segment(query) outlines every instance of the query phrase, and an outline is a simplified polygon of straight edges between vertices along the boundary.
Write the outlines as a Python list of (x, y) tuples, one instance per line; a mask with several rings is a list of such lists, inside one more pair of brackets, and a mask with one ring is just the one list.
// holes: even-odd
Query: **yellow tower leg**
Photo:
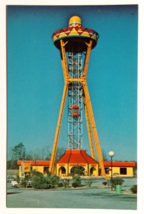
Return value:
[(53, 147), (51, 158), (49, 170), (52, 174), (54, 171), (54, 164), (56, 156), (57, 149), (59, 136), (60, 132), (61, 124), (62, 124), (62, 120), (64, 109), (66, 98), (68, 89), (68, 85), (66, 84), (65, 84), (62, 98), (60, 110), (59, 114), (58, 123), (57, 125), (55, 137)]
[(91, 103), (88, 89), (86, 81), (85, 82), (83, 85), (86, 102), (86, 105), (88, 109), (89, 114), (92, 128), (94, 137), (95, 144), (97, 152), (98, 158), (99, 163), (101, 171), (101, 175), (103, 176), (105, 175), (105, 171), (103, 161), (103, 159), (100, 146), (98, 137), (97, 132), (97, 131), (94, 118), (92, 107)]
[(88, 111), (87, 107), (85, 103), (85, 98), (83, 97), (84, 102), (85, 114), (87, 126), (89, 141), (90, 145), (91, 153), (92, 158), (96, 160), (96, 158), (94, 148), (93, 142), (91, 129), (90, 122), (89, 118)]
[(66, 57), (65, 46), (67, 43), (63, 43), (65, 42), (62, 40), (60, 40), (61, 48), (61, 54), (62, 60), (61, 58), (62, 65), (64, 76), (65, 82), (66, 80), (69, 76), (68, 72), (67, 63)]
[(86, 79), (86, 78), (88, 67), (90, 56), (92, 44), (92, 40), (91, 39), (89, 44), (85, 43), (87, 44), (87, 49), (85, 61), (84, 68), (82, 76)]
[(58, 124), (57, 125), (55, 137), (53, 147), (51, 158), (49, 170), (52, 174), (54, 170), (54, 164), (56, 156), (57, 150), (58, 142), (60, 131), (62, 120), (64, 109), (66, 99), (68, 88), (68, 80), (67, 82), (68, 75), (68, 71), (66, 57), (65, 47), (66, 43), (65, 44), (63, 40), (60, 40), (61, 48), (61, 59), (63, 71), (64, 75), (65, 83), (63, 94), (60, 110), (58, 121)]

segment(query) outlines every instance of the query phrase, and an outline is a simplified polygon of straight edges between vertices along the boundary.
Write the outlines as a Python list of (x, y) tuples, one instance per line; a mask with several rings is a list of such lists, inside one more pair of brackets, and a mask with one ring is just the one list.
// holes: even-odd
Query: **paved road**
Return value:
[[(21, 189), (17, 189), (12, 187), (11, 188), (9, 183), (8, 188), (7, 193), (8, 191), (7, 200), (7, 207), (10, 208), (84, 208), (111, 209), (128, 209), (133, 210), (137, 209), (137, 199), (136, 195), (117, 194), (113, 193), (109, 193), (110, 188), (109, 187), (105, 189), (87, 189), (61, 190), (57, 191), (47, 190), (43, 190)], [(129, 184), (131, 188), (132, 183), (136, 184), (136, 179), (125, 179), (125, 187), (122, 188), (125, 189), (129, 189)], [(95, 181), (98, 183), (102, 184), (103, 180), (98, 180), (100, 181)]]

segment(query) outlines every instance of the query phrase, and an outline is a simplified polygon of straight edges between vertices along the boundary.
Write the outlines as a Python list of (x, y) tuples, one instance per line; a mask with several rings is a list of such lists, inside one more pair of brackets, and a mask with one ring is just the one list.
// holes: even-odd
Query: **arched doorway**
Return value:
[(93, 173), (97, 170), (96, 169), (95, 167), (91, 167), (90, 170), (90, 176), (92, 176), (96, 173)]
[(64, 168), (63, 166), (59, 168), (59, 175), (65, 175), (66, 173), (66, 171), (65, 166)]

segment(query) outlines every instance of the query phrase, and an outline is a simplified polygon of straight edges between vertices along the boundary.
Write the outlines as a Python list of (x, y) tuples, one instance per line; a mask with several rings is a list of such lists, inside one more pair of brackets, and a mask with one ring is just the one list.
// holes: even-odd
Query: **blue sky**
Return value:
[[(27, 149), (39, 148), (47, 146), (52, 150), (64, 84), (63, 75), (59, 51), (54, 45), (51, 37), (53, 32), (57, 30), (68, 26), (68, 22), (71, 16), (76, 15), (80, 16), (82, 20), (82, 26), (95, 30), (99, 33), (99, 38), (97, 46), (92, 50), (88, 70), (87, 81), (90, 95), (101, 148), (105, 150), (107, 157), (109, 151), (113, 150), (115, 153), (114, 160), (136, 160), (137, 156), (137, 70), (138, 8), (134, 5), (132, 6), (70, 6), (66, 7), (58, 6), (8, 6), (7, 13), (7, 59), (8, 71), (7, 75), (8, 87), (8, 148), (12, 147), (22, 141)], [(58, 146), (63, 147), (67, 149), (67, 103), (66, 103)], [(86, 149), (88, 154), (90, 154), (89, 144), (86, 124), (84, 114), (83, 116), (83, 149)]]

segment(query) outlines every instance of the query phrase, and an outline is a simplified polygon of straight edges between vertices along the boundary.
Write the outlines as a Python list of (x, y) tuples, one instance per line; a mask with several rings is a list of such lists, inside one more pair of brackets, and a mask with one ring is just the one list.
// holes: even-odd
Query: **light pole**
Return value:
[(114, 156), (114, 152), (112, 151), (111, 151), (110, 150), (109, 155), (111, 158), (111, 191), (112, 189), (112, 157)]

